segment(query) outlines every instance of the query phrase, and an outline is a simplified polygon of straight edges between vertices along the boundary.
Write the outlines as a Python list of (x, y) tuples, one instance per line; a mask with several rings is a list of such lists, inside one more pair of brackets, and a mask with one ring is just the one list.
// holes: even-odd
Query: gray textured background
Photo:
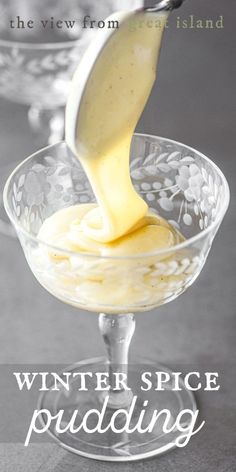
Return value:
[[(138, 353), (172, 365), (181, 364), (186, 371), (190, 363), (195, 369), (218, 370), (222, 373), (223, 384), (221, 392), (207, 396), (201, 393), (198, 398), (206, 424), (204, 430), (195, 437), (187, 448), (174, 451), (162, 457), (131, 465), (114, 465), (98, 463), (69, 454), (53, 444), (32, 445), (26, 450), (22, 445), (0, 444), (0, 467), (2, 472), (64, 472), (95, 471), (195, 472), (233, 472), (236, 468), (236, 419), (235, 370), (236, 364), (235, 341), (235, 212), (235, 132), (236, 112), (235, 89), (235, 35), (236, 13), (235, 0), (190, 0), (182, 7), (181, 16), (194, 14), (198, 17), (217, 17), (224, 14), (225, 30), (176, 30), (173, 26), (166, 34), (160, 65), (159, 80), (139, 126), (140, 130), (176, 139), (197, 148), (208, 155), (221, 167), (228, 179), (231, 189), (231, 205), (214, 245), (204, 270), (192, 288), (176, 301), (154, 312), (137, 315), (137, 328), (131, 348), (133, 359)], [(70, 363), (85, 357), (92, 357), (103, 353), (103, 346), (98, 334), (96, 315), (76, 310), (61, 303), (44, 291), (33, 278), (17, 242), (0, 235), (0, 282), (1, 286), (0, 335), (0, 363)], [(0, 100), (0, 128), (1, 164), (22, 159), (38, 146), (28, 128), (25, 108)]]

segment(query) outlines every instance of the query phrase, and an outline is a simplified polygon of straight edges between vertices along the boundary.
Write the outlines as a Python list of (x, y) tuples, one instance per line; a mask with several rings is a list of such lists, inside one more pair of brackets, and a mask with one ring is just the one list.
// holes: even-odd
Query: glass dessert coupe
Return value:
[[(119, 9), (136, 9), (143, 5), (143, 0), (105, 0), (98, 2), (91, 0), (45, 0), (41, 2), (37, 0), (0, 0), (0, 96), (10, 101), (22, 104), (28, 107), (28, 117), (30, 126), (41, 146), (55, 143), (63, 139), (64, 131), (64, 108), (67, 100), (70, 81), (81, 57), (96, 33), (97, 28), (83, 28), (83, 18), (88, 15), (97, 22), (104, 19)], [(16, 233), (10, 231), (3, 211), (1, 199), (2, 183), (16, 165), (12, 164), (1, 167), (0, 191), (0, 232), (12, 236)], [(69, 29), (63, 24), (63, 28), (56, 28), (55, 23), (59, 20), (77, 20), (75, 26)], [(17, 28), (17, 15), (24, 23), (24, 27)], [(27, 28), (25, 23), (30, 20), (35, 22), (33, 28)], [(44, 29), (41, 24), (41, 20), (48, 20), (48, 27)], [(54, 20), (54, 28), (49, 28), (51, 16)], [(10, 28), (10, 20), (14, 21), (14, 28)]]
[[(97, 32), (98, 22), (104, 19), (119, 9), (136, 9), (143, 5), (143, 0), (126, 0), (126, 5), (120, 0), (103, 0), (103, 2), (95, 2), (91, 0), (71, 0), (67, 3), (63, 0), (47, 0), (43, 2), (36, 0), (22, 0), (19, 8), (17, 0), (0, 0), (0, 95), (9, 100), (26, 105), (30, 108), (28, 113), (30, 125), (39, 130), (44, 140), (47, 133), (48, 144), (53, 144), (63, 137), (64, 129), (64, 114), (63, 110), (67, 100), (69, 86), (72, 75), (82, 55)], [(66, 26), (65, 21), (75, 21), (71, 28)], [(88, 15), (88, 23), (83, 28), (83, 19)], [(89, 20), (95, 20), (94, 27), (90, 27)], [(41, 25), (43, 20), (48, 22), (45, 28)], [(28, 28), (27, 21), (35, 22)], [(56, 21), (61, 22), (60, 27), (56, 27)], [(10, 21), (13, 21), (13, 27), (10, 27)], [(51, 19), (54, 20), (51, 28)]]
[[(67, 372), (108, 372), (111, 390), (104, 394), (109, 395), (108, 407), (104, 420), (105, 424), (117, 408), (128, 408), (133, 394), (138, 396), (131, 423), (137, 419), (146, 400), (146, 423), (154, 409), (160, 410), (166, 408), (171, 411), (173, 422), (183, 409), (196, 410), (196, 404), (192, 393), (185, 388), (182, 381), (182, 391), (172, 391), (170, 382), (166, 384), (164, 391), (140, 391), (140, 374), (142, 370), (152, 372), (160, 371), (171, 372), (167, 368), (138, 359), (134, 364), (128, 364), (128, 350), (135, 327), (134, 313), (154, 309), (178, 297), (195, 281), (203, 267), (215, 236), (229, 204), (229, 189), (225, 177), (213, 162), (199, 152), (185, 145), (165, 138), (136, 134), (133, 138), (131, 151), (130, 170), (134, 185), (153, 211), (166, 219), (182, 233), (186, 239), (170, 249), (157, 251), (149, 254), (131, 255), (120, 257), (104, 257), (81, 253), (75, 253), (50, 246), (37, 239), (37, 233), (44, 220), (58, 210), (73, 204), (94, 202), (95, 198), (83, 169), (78, 161), (72, 154), (65, 143), (58, 143), (37, 152), (20, 164), (10, 176), (5, 186), (4, 197), (6, 211), (17, 232), (28, 263), (37, 280), (53, 295), (66, 303), (82, 309), (101, 313), (99, 317), (99, 328), (105, 342), (108, 360), (100, 359), (87, 360), (69, 367)], [(50, 434), (67, 449), (78, 454), (97, 459), (116, 461), (129, 461), (154, 456), (175, 447), (176, 440), (182, 433), (176, 429), (165, 435), (159, 425), (150, 433), (86, 433), (82, 431), (74, 435), (68, 431), (59, 435), (51, 424)], [(75, 408), (79, 410), (80, 420), (87, 411), (94, 408), (101, 409), (104, 393), (95, 391), (94, 379), (90, 379), (87, 393), (78, 391), (78, 383), (71, 379), (69, 392), (62, 388), (56, 392), (52, 390), (44, 393), (40, 401), (40, 408), (47, 409), (54, 415), (61, 409), (65, 410), (63, 424), (67, 425)], [(128, 373), (128, 384), (132, 391), (114, 389), (114, 376), (116, 372)], [(116, 421), (122, 425), (121, 414)], [(47, 421), (42, 414), (42, 423)]]

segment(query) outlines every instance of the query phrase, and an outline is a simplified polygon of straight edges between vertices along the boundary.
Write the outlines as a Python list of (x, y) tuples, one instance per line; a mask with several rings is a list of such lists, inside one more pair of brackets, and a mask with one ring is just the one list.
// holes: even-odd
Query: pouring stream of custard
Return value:
[(76, 154), (85, 170), (97, 200), (97, 205), (78, 205), (60, 210), (44, 221), (38, 235), (40, 239), (55, 246), (75, 251), (93, 253), (103, 255), (127, 255), (147, 253), (160, 249), (168, 248), (179, 242), (179, 236), (167, 222), (149, 212), (147, 204), (137, 193), (132, 184), (129, 169), (129, 158), (132, 136), (138, 121), (147, 101), (155, 81), (158, 58), (167, 15), (158, 13), (159, 27), (148, 27), (149, 14), (153, 19), (153, 13), (136, 12), (128, 15), (122, 22), (119, 29), (114, 32), (103, 46), (89, 74), (83, 90), (77, 113), (76, 123), (72, 123), (71, 111), (75, 104), (77, 92), (88, 56), (83, 59), (76, 72), (72, 84), (70, 96), (67, 103), (66, 122), (66, 137), (71, 135), (71, 127), (75, 125), (75, 143), (71, 143), (71, 138), (67, 140), (68, 144)]
[[(82, 224), (85, 234), (92, 239), (103, 242), (109, 242), (115, 240), (130, 231), (141, 221), (147, 212), (147, 205), (144, 201), (136, 192), (131, 182), (129, 168), (129, 156), (132, 137), (136, 126), (147, 101), (155, 81), (157, 64), (166, 17), (162, 15), (159, 28), (148, 28), (142, 26), (142, 20), (148, 21), (147, 13), (136, 13), (134, 19), (131, 24), (130, 16), (121, 24), (120, 29), (113, 34), (102, 50), (93, 68), (86, 85), (82, 98), (77, 126), (76, 147), (77, 154), (92, 185), (99, 207), (87, 215)], [(78, 73), (82, 73), (80, 67)], [(67, 110), (70, 105), (69, 100)]]

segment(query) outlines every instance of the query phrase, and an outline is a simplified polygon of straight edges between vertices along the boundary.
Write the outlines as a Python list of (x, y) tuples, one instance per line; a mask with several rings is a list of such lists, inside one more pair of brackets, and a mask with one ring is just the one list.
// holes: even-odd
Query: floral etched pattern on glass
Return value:
[[(74, 305), (97, 311), (98, 307), (109, 312), (144, 311), (172, 300), (187, 289), (191, 285), (202, 269), (219, 224), (219, 214), (226, 190), (219, 170), (204, 156), (190, 148), (166, 139), (138, 136), (133, 139), (130, 168), (134, 185), (153, 211), (166, 219), (180, 231), (187, 241), (170, 249), (138, 257), (117, 258), (88, 256), (84, 254), (64, 253), (58, 248), (53, 251), (59, 256), (56, 263), (51, 258), (49, 249), (35, 238), (44, 220), (59, 209), (73, 204), (94, 202), (95, 199), (89, 183), (78, 161), (63, 143), (38, 153), (15, 172), (11, 198), (12, 212), (21, 229), (19, 235), (28, 261), (37, 279), (50, 291), (59, 298)], [(29, 232), (34, 239), (26, 237)]]

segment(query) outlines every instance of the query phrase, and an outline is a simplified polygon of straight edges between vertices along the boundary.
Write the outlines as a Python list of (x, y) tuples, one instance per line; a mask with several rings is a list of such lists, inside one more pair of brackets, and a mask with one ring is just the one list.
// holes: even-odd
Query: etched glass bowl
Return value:
[[(199, 153), (183, 145), (164, 139), (138, 135), (134, 137), (131, 152), (131, 174), (135, 187), (146, 201), (151, 209), (166, 219), (184, 235), (186, 241), (168, 250), (157, 251), (153, 254), (127, 257), (98, 257), (91, 255), (72, 253), (57, 249), (56, 253), (61, 256), (54, 264), (51, 258), (49, 248), (37, 239), (37, 233), (44, 220), (57, 210), (73, 204), (94, 202), (95, 198), (84, 172), (78, 161), (63, 143), (55, 145), (38, 152), (23, 163), (15, 170), (5, 191), (8, 212), (18, 233), (30, 267), (40, 283), (56, 296), (66, 302), (93, 311), (100, 309), (110, 312), (144, 311), (172, 300), (186, 289), (200, 273), (228, 203), (227, 186), (221, 173), (213, 163)], [(129, 293), (129, 303), (125, 303)]]
[[(144, 371), (164, 371), (167, 375), (171, 374), (169, 369), (142, 361), (135, 365), (128, 365), (128, 350), (135, 326), (135, 316), (131, 313), (153, 309), (176, 298), (192, 284), (202, 270), (213, 241), (229, 204), (229, 189), (225, 177), (213, 162), (199, 152), (187, 146), (168, 139), (145, 135), (134, 135), (131, 149), (130, 170), (134, 185), (153, 211), (166, 219), (180, 231), (186, 239), (170, 249), (136, 256), (128, 255), (124, 257), (104, 257), (67, 251), (44, 243), (36, 237), (44, 220), (58, 210), (75, 204), (95, 202), (95, 198), (83, 169), (63, 142), (44, 149), (31, 156), (18, 166), (9, 178), (4, 191), (5, 208), (16, 230), (29, 265), (34, 275), (43, 286), (56, 297), (69, 304), (90, 311), (100, 312), (99, 328), (107, 349), (107, 361), (99, 359), (84, 361), (68, 368), (68, 374), (87, 372), (108, 372), (109, 378), (108, 410), (105, 414), (105, 425), (109, 420), (112, 412), (120, 408), (128, 408), (133, 397), (138, 398), (132, 423), (139, 415), (145, 402), (148, 406), (148, 417), (157, 409), (169, 409), (173, 423), (184, 408), (194, 413), (197, 409), (193, 394), (181, 383), (181, 391), (173, 391), (171, 382), (166, 382), (164, 392), (140, 391), (140, 374)], [(48, 432), (68, 450), (89, 457), (104, 460), (129, 461), (150, 457), (173, 448), (182, 435), (177, 428), (168, 434), (158, 427), (151, 433), (139, 434), (135, 431), (128, 435), (124, 433), (115, 434), (110, 431), (105, 434), (80, 432), (74, 435), (68, 431), (59, 435), (52, 424)], [(88, 392), (79, 392), (75, 382), (71, 379), (69, 392), (62, 389), (56, 392), (51, 389), (42, 396), (40, 406), (55, 416), (62, 408), (65, 412), (63, 425), (69, 425), (72, 405), (78, 407), (80, 419), (90, 410), (96, 408), (101, 409), (105, 395), (95, 391), (94, 380), (90, 382)], [(132, 392), (116, 391), (113, 387), (113, 375), (121, 373), (127, 375)], [(190, 427), (190, 420), (185, 419), (183, 427)], [(47, 419), (42, 412), (42, 424), (47, 425)]]
[[(39, 110), (48, 110), (64, 106), (66, 102), (71, 77), (82, 55), (97, 31), (98, 22), (104, 19), (118, 9), (134, 9), (142, 6), (143, 0), (129, 0), (125, 2), (121, 0), (104, 0), (98, 3), (91, 0), (71, 0), (67, 3), (63, 0), (47, 0), (43, 2), (36, 0), (24, 0), (19, 13), (18, 2), (14, 0), (0, 0), (0, 95), (12, 101), (25, 104)], [(32, 29), (27, 27), (27, 21), (33, 21)], [(84, 28), (83, 19), (88, 15), (88, 22)], [(61, 22), (60, 28), (55, 27), (57, 20)], [(71, 22), (72, 28), (66, 25), (66, 21)], [(90, 28), (90, 20), (95, 22)], [(10, 27), (10, 21), (13, 21), (13, 28)], [(16, 22), (18, 16), (21, 23)], [(54, 20), (51, 28), (51, 19)], [(47, 26), (44, 28), (42, 22)]]

